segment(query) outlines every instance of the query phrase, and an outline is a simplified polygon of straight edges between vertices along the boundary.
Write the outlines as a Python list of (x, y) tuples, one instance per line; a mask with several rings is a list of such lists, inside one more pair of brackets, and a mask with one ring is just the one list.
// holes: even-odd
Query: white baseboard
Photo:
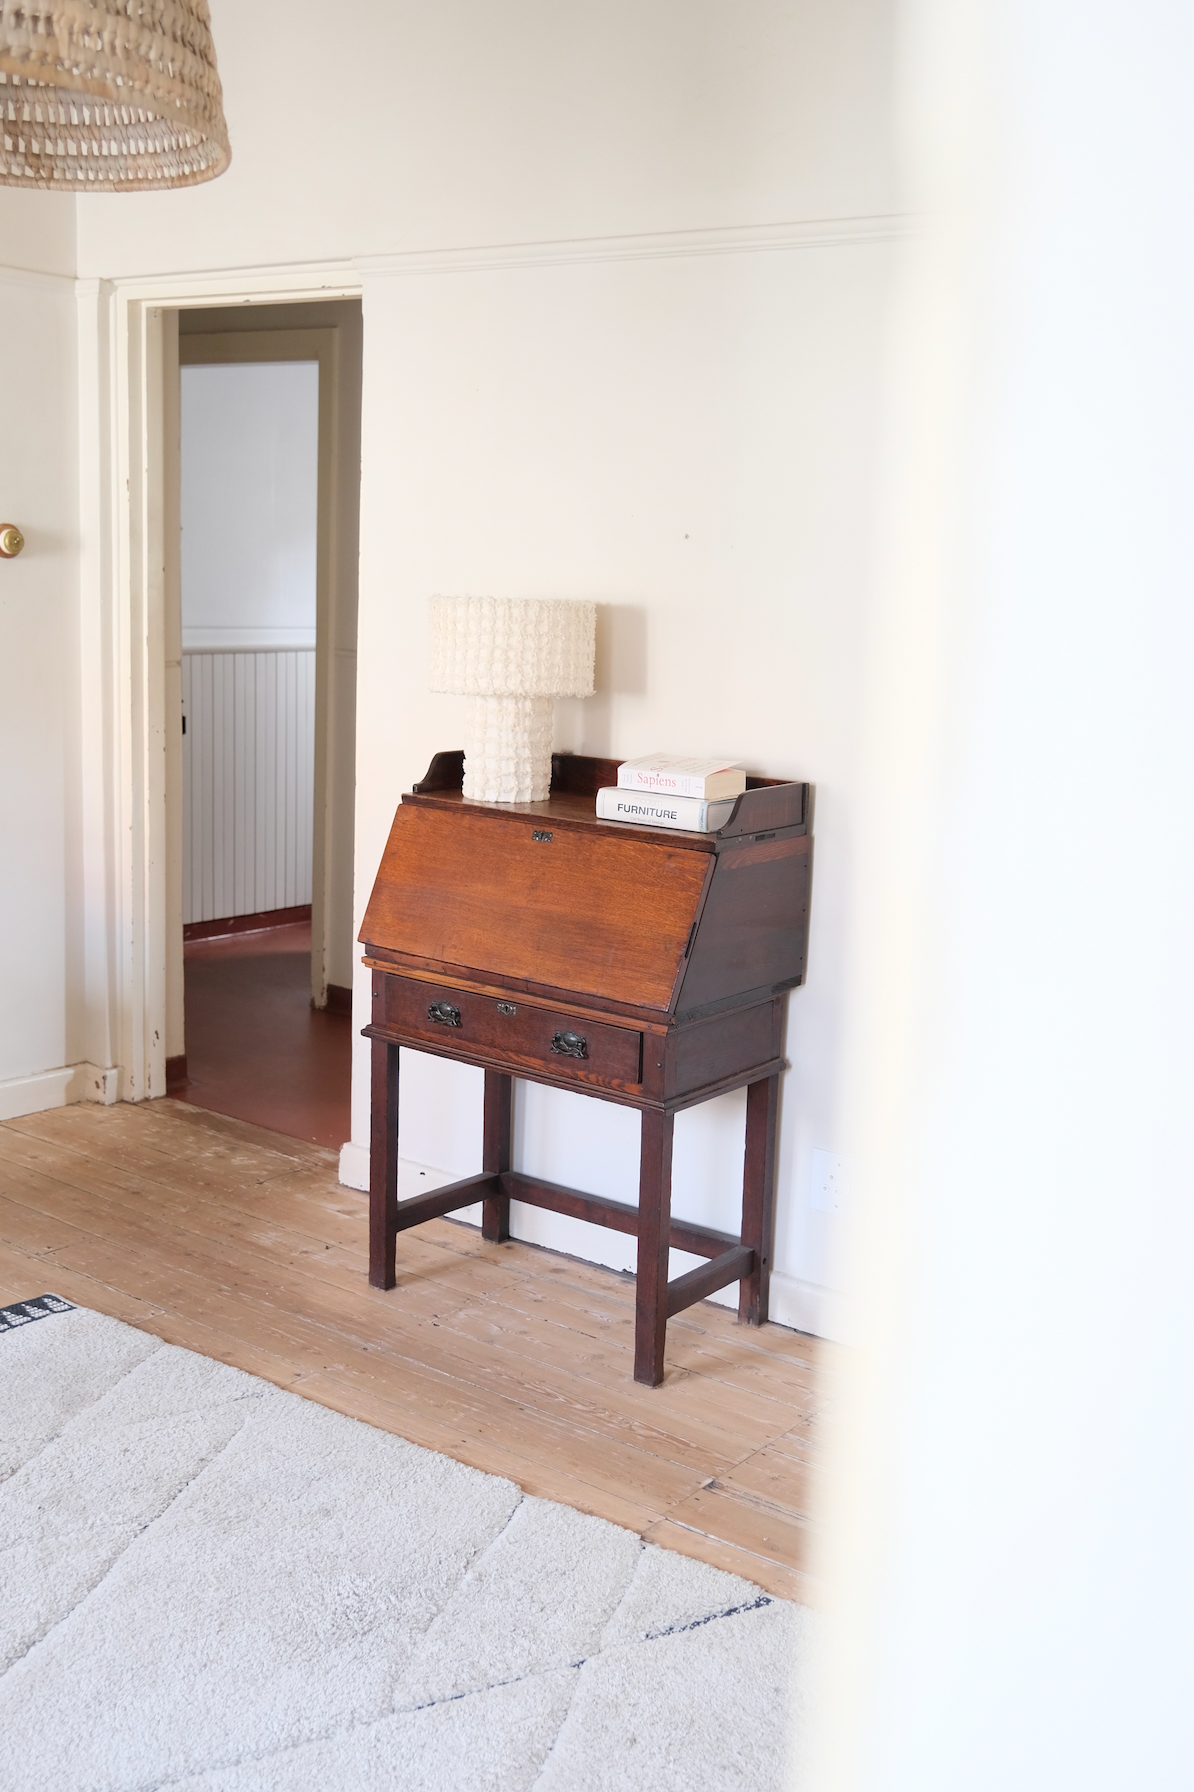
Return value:
[(0, 1122), (82, 1101), (91, 1101), (106, 1105), (116, 1103), (119, 1074), (117, 1068), (104, 1068), (85, 1062), (0, 1082)]
[(812, 1283), (783, 1272), (773, 1271), (770, 1280), (769, 1318), (777, 1324), (837, 1342), (850, 1342), (852, 1333), (849, 1297), (839, 1290)]
[[(400, 1198), (405, 1199), (430, 1191), (458, 1179), (458, 1173), (441, 1170), (409, 1159), (399, 1158), (399, 1178)], [(341, 1185), (365, 1192), (369, 1189), (369, 1147), (349, 1141), (342, 1145), (339, 1162), (339, 1181)], [(465, 1218), (470, 1210), (465, 1210), (455, 1218)]]
[(89, 1101), (103, 1105), (114, 1105), (118, 1099), (119, 1071), (117, 1067), (103, 1068), (87, 1062), (72, 1066), (66, 1097), (67, 1102)]
[[(840, 1291), (808, 1282), (786, 1273), (773, 1270), (770, 1280), (769, 1319), (776, 1324), (836, 1342), (850, 1342), (851, 1332), (848, 1297)], [(735, 1284), (708, 1297), (715, 1304), (736, 1310), (738, 1302), (738, 1288)]]
[[(773, 1271), (770, 1284), (770, 1318), (774, 1323), (838, 1342), (849, 1342), (851, 1334), (849, 1298), (838, 1290), (814, 1284), (780, 1271)], [(440, 1186), (454, 1179), (453, 1174), (400, 1158), (399, 1177), (403, 1199)], [(367, 1192), (369, 1184), (369, 1148), (349, 1141), (341, 1149), (338, 1177), (342, 1185)], [(737, 1285), (712, 1296), (713, 1301), (729, 1307), (737, 1307)], [(467, 1220), (473, 1218), (473, 1210), (465, 1210), (452, 1217)]]
[(9, 1079), (0, 1083), (0, 1121), (18, 1118), (24, 1115), (66, 1105), (68, 1087), (74, 1073), (73, 1067), (64, 1067), (28, 1076)]
[(368, 1147), (349, 1141), (342, 1145), (340, 1152), (338, 1178), (341, 1185), (367, 1192), (369, 1187), (369, 1152)]

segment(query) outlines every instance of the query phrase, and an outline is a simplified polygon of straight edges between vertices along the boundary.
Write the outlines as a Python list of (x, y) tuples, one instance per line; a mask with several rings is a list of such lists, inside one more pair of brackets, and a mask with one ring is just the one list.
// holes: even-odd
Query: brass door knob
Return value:
[(25, 545), (25, 539), (19, 528), (12, 524), (0, 524), (0, 557), (12, 558), (18, 555)]

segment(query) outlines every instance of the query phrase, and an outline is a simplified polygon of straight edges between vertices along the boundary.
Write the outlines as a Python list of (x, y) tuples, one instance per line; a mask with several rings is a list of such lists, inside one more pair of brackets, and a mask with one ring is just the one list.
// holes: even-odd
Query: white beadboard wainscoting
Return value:
[(183, 740), (183, 921), (193, 923), (304, 905), (311, 903), (315, 678), (314, 648), (183, 650), (182, 663), (183, 709), (186, 729)]

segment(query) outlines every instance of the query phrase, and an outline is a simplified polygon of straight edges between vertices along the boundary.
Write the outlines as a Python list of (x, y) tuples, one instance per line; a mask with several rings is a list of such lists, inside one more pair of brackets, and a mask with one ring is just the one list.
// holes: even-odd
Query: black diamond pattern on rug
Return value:
[(47, 1293), (0, 1309), (0, 1333), (15, 1329), (54, 1313), (74, 1310), (73, 1304), (52, 1293)]

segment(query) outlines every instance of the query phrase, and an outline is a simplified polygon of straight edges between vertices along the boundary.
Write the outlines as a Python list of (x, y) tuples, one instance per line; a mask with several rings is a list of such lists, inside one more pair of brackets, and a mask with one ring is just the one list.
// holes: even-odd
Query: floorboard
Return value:
[(632, 1382), (634, 1279), (522, 1243), (487, 1244), (474, 1228), (441, 1219), (399, 1238), (398, 1287), (386, 1294), (367, 1285), (367, 1198), (339, 1185), (333, 1151), (167, 1099), (110, 1108), (81, 1104), (0, 1124), (0, 1304), (51, 1291), (514, 1482), (525, 1490), (607, 1518), (667, 1547), (736, 1572), (783, 1596), (809, 1600), (810, 1489), (833, 1372), (833, 1348), (776, 1326), (741, 1328), (728, 1310), (703, 1302), (669, 1322), (666, 1378), (659, 1389)]
[(350, 1015), (311, 1007), (311, 921), (188, 941), (184, 947), (187, 1085), (177, 1093), (189, 1103), (336, 1149), (350, 1136), (351, 1024)]

